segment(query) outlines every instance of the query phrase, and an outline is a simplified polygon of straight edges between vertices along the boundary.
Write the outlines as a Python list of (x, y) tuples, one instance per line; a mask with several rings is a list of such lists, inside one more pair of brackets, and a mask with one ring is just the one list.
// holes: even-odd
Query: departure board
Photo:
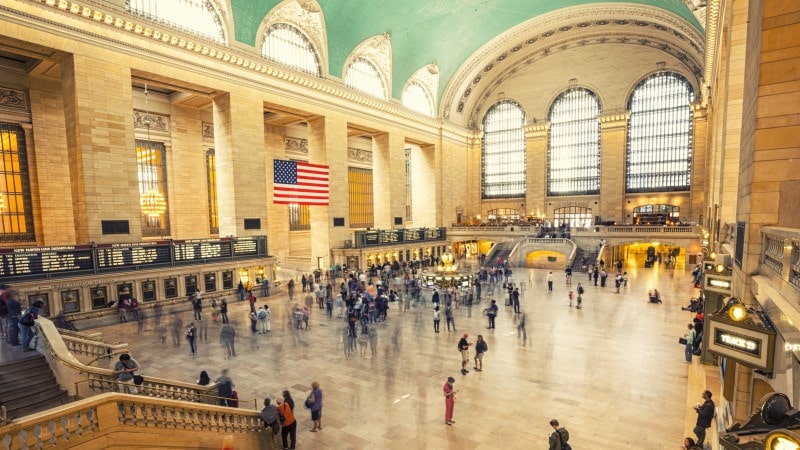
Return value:
[(234, 255), (238, 256), (251, 255), (258, 255), (258, 240), (254, 238), (239, 238), (234, 241), (233, 245), (233, 249)]
[(116, 268), (122, 268), (134, 266), (169, 264), (171, 261), (169, 242), (160, 242), (156, 243), (116, 244), (98, 245), (97, 249), (99, 270), (108, 270)]
[(175, 263), (179, 264), (209, 260), (222, 259), (229, 259), (232, 255), (231, 243), (229, 239), (221, 240), (198, 240), (174, 241), (175, 255)]
[(20, 277), (64, 273), (75, 273), (85, 271), (93, 271), (92, 248), (88, 246), (75, 246), (15, 249), (0, 249), (0, 277)]

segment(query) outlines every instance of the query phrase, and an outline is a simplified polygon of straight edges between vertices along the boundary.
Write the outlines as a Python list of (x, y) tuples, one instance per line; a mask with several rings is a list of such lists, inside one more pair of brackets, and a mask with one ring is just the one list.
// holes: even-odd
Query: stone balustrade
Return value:
[(271, 434), (260, 425), (258, 411), (207, 405), (152, 397), (114, 393), (105, 393), (71, 403), (40, 413), (28, 416), (0, 428), (0, 449), (9, 450), (50, 447), (61, 448), (102, 448), (115, 441), (115, 435), (125, 439), (125, 446), (132, 448), (145, 445), (149, 448), (221, 448), (226, 435), (230, 435), (237, 447), (272, 449), (274, 444)]
[(129, 352), (129, 348), (127, 343), (108, 344), (99, 340), (87, 339), (71, 335), (66, 335), (61, 330), (61, 337), (70, 353), (74, 355), (88, 357), (95, 361), (102, 359), (113, 359), (120, 354)]
[(800, 229), (777, 227), (761, 227), (762, 243), (762, 250), (760, 259), (762, 272), (768, 271), (796, 289), (800, 290)]

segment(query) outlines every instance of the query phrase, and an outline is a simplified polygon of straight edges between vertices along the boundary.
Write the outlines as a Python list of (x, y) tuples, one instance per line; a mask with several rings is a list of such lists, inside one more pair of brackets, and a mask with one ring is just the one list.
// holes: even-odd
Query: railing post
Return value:
[[(790, 275), (792, 267), (792, 240), (789, 238), (783, 238), (783, 252), (781, 261), (782, 263), (781, 277), (784, 281), (789, 282), (790, 280)], [(762, 254), (763, 252), (763, 245), (762, 247)]]

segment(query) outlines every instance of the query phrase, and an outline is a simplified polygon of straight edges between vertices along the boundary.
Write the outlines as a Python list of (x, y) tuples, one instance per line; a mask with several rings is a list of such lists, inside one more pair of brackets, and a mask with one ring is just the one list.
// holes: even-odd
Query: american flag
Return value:
[(275, 204), (325, 205), (329, 204), (329, 167), (300, 161), (274, 160), (274, 179), (273, 200)]

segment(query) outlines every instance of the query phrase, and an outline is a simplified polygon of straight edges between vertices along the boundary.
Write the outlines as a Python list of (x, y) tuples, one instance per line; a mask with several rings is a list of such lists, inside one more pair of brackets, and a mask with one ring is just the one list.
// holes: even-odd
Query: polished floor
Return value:
[[(356, 351), (348, 358), (345, 353), (345, 322), (325, 317), (322, 310), (313, 309), (310, 330), (295, 331), (289, 320), (292, 304), (284, 294), (269, 297), (272, 331), (264, 336), (250, 334), (247, 303), (233, 303), (230, 315), (237, 323), (237, 357), (228, 361), (219, 342), (219, 327), (207, 310), (201, 323), (207, 328), (208, 340), (200, 342), (197, 355), (190, 356), (186, 340), (176, 349), (169, 337), (164, 351), (151, 319), (140, 334), (133, 323), (99, 329), (104, 335), (127, 341), (144, 374), (193, 382), (204, 369), (216, 378), (222, 368), (229, 368), (244, 408), (255, 398), (260, 409), (263, 396), (275, 397), (288, 388), (298, 403), (298, 448), (376, 449), (393, 448), (521, 449), (546, 447), (550, 419), (557, 418), (570, 432), (570, 442), (575, 449), (674, 449), (680, 446), (685, 428), (688, 370), (678, 341), (692, 315), (680, 309), (694, 293), (689, 274), (661, 267), (647, 268), (627, 266), (630, 277), (629, 286), (617, 294), (613, 286), (595, 287), (584, 274), (575, 274), (572, 286), (565, 285), (563, 273), (556, 273), (553, 292), (546, 290), (546, 270), (515, 271), (514, 280), (530, 282), (521, 305), (527, 316), (527, 340), (518, 335), (513, 310), (501, 306), (496, 330), (488, 330), (480, 311), (487, 303), (474, 307), (470, 318), (466, 308), (458, 308), (455, 319), (459, 332), (448, 332), (443, 317), (440, 334), (433, 333), (431, 308), (420, 305), (404, 313), (396, 303), (391, 306), (388, 321), (372, 327), (376, 335), (374, 354), (367, 338), (358, 339)], [(457, 341), (466, 332), (471, 343), (481, 333), (489, 344), (482, 372), (461, 373)], [(324, 393), (323, 431), (311, 434), (309, 413), (301, 406), (313, 380), (319, 382)], [(458, 392), (454, 425), (445, 425), (442, 386), (448, 376), (455, 376)], [(583, 310), (568, 307), (567, 294), (580, 280), (586, 288)], [(665, 300), (661, 305), (646, 302), (646, 291), (657, 287)], [(185, 312), (182, 321), (191, 322), (192, 312)]]

